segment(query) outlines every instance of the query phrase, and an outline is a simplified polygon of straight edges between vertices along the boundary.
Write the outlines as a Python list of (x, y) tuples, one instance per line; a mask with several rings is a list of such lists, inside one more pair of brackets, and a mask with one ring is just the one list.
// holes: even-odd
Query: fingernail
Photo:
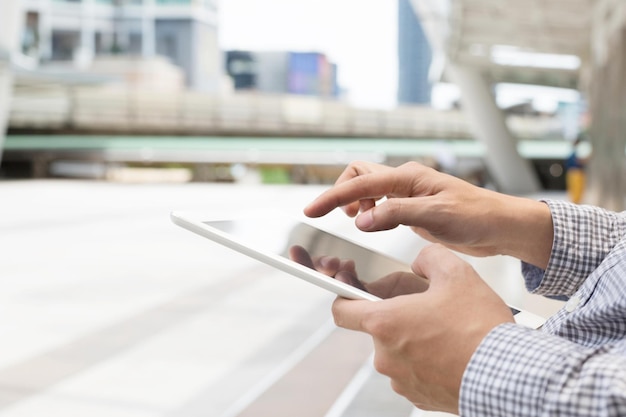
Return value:
[(369, 210), (357, 216), (355, 223), (358, 228), (364, 230), (368, 230), (372, 227), (374, 223), (373, 214), (373, 210)]

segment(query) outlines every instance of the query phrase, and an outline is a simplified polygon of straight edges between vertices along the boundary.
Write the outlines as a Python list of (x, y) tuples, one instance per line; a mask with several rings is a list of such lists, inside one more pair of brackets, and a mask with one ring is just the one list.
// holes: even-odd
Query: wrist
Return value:
[(554, 233), (551, 212), (547, 204), (526, 198), (506, 196), (506, 207), (501, 211), (503, 215), (499, 226), (502, 239), (502, 254), (511, 256), (543, 269), (547, 267), (552, 248)]

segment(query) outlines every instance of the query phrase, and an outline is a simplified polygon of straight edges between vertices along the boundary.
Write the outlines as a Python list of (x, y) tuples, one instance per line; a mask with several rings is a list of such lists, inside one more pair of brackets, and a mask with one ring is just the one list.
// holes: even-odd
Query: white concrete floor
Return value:
[[(392, 392), (387, 381), (369, 369), (370, 341), (361, 335), (338, 331), (332, 323), (329, 307), (334, 297), (323, 290), (273, 270), (171, 224), (169, 217), (170, 210), (222, 210), (243, 207), (274, 207), (298, 217), (302, 207), (323, 189), (318, 186), (269, 186), (206, 184), (125, 184), (69, 180), (30, 180), (22, 181), (0, 181), (0, 417), (75, 417), (247, 416), (260, 407), (262, 396), (274, 408), (269, 417), (288, 415), (289, 403), (307, 389), (311, 399), (299, 404), (302, 416), (351, 416), (359, 409), (388, 416), (408, 417), (413, 411), (409, 404)], [(519, 275), (519, 263), (502, 257), (471, 261), (506, 300), (540, 314), (549, 315), (559, 304), (525, 294)], [(358, 233), (339, 211), (319, 221), (323, 225), (409, 262), (424, 243), (407, 231), (398, 230), (375, 236)], [(317, 359), (314, 368), (320, 375), (303, 382), (313, 371), (303, 365), (306, 358), (323, 358), (324, 345), (331, 349), (334, 339), (359, 350), (359, 363), (350, 363), (350, 357), (338, 357), (333, 362)], [(291, 392), (269, 390), (282, 380), (289, 381)], [(346, 375), (346, 386), (331, 388), (328, 381)], [(327, 411), (314, 411), (314, 402), (325, 408), (321, 398), (331, 398)], [(366, 389), (375, 390), (377, 395), (365, 395)], [(336, 390), (325, 396), (324, 390)]]

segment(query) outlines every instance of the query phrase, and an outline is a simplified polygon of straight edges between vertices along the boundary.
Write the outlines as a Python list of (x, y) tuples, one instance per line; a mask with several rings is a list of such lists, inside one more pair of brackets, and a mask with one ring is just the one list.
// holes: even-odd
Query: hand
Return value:
[(332, 256), (320, 256), (312, 257), (307, 250), (298, 245), (290, 246), (288, 251), (290, 259), (296, 262), (364, 291), (384, 299), (400, 295), (410, 294), (425, 291), (428, 287), (429, 283), (426, 279), (409, 272), (401, 271), (393, 272), (374, 281), (370, 282), (364, 282), (359, 279), (354, 261), (350, 259), (342, 259)]
[(513, 322), (512, 312), (468, 264), (439, 244), (424, 248), (411, 267), (416, 274), (427, 277), (430, 281), (430, 288), (423, 293), (396, 297), (376, 302), (338, 298), (333, 305), (333, 315), (337, 325), (348, 329), (366, 332), (372, 336), (375, 348), (375, 368), (381, 373), (390, 377), (393, 389), (421, 409), (458, 413), (459, 393), (463, 374), (472, 355), (486, 335), (495, 327), (506, 322)]
[(350, 285), (367, 292), (368, 291), (363, 284), (358, 278), (355, 264), (353, 260), (340, 260), (339, 258), (331, 256), (324, 256), (312, 257), (305, 248), (298, 245), (294, 245), (289, 248), (289, 257), (296, 262)]
[(413, 162), (394, 168), (367, 162), (353, 162), (345, 169), (332, 188), (321, 195), (304, 209), (305, 214), (310, 217), (320, 217), (337, 207), (342, 207), (350, 217), (357, 216), (355, 222), (358, 228), (365, 231), (376, 231), (394, 228), (401, 224), (409, 226), (419, 235), (432, 242), (441, 243), (454, 250), (474, 256), (511, 255), (540, 267), (546, 267), (551, 252), (553, 228), (548, 206), (539, 202), (498, 193), (474, 186), (464, 181)]

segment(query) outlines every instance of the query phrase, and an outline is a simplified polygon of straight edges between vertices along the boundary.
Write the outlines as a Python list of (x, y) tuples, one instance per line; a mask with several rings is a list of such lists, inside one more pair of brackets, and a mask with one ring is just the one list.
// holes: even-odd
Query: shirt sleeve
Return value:
[(526, 283), (527, 289), (533, 293), (550, 296), (561, 295), (569, 296), (576, 291), (592, 271), (596, 269), (611, 250), (623, 237), (626, 232), (626, 213), (615, 213), (593, 206), (577, 205), (563, 201), (549, 200), (545, 202), (550, 207), (554, 228), (554, 237), (551, 255), (548, 266), (545, 271), (531, 265), (522, 263), (522, 270)]
[(493, 416), (522, 417), (536, 416), (601, 417), (626, 416), (626, 341), (597, 348), (587, 348), (556, 336), (508, 323), (494, 328), (483, 341), (472, 357), (464, 374), (460, 396), (460, 415), (464, 417), (489, 417)]

